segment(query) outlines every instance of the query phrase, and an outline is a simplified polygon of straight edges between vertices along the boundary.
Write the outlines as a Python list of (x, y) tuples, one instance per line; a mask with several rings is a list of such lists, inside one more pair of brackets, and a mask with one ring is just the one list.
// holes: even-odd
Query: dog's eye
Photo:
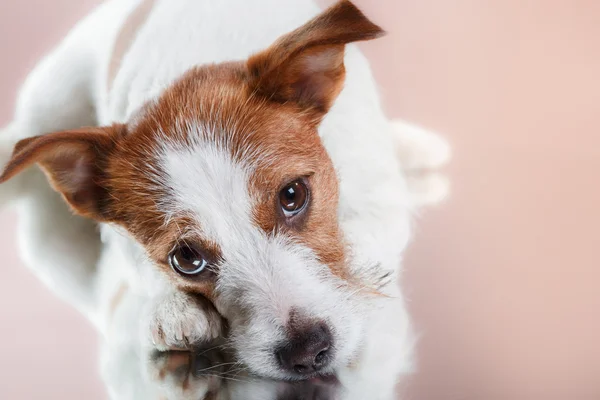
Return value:
[(169, 262), (171, 266), (175, 271), (185, 275), (196, 275), (202, 272), (206, 268), (208, 263), (196, 249), (188, 246), (182, 246), (174, 249), (169, 255)]
[(280, 204), (286, 217), (290, 217), (295, 215), (302, 211), (307, 204), (309, 193), (307, 186), (299, 179), (288, 184), (280, 191), (279, 198)]

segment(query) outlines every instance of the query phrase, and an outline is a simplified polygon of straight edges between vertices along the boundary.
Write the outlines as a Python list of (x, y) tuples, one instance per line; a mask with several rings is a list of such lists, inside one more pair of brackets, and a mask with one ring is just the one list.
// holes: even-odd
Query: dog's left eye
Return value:
[(201, 253), (192, 247), (188, 246), (181, 246), (176, 248), (170, 253), (168, 258), (171, 266), (175, 271), (185, 275), (196, 275), (204, 271), (208, 264), (208, 263), (201, 254)]
[(285, 216), (287, 217), (291, 217), (301, 212), (305, 207), (308, 201), (309, 193), (307, 186), (302, 180), (296, 180), (286, 185), (279, 193), (279, 202)]

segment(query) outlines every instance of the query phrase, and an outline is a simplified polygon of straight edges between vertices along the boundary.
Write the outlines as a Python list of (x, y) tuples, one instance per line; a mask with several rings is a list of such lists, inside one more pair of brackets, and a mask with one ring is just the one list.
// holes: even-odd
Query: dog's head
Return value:
[(330, 373), (352, 361), (363, 341), (364, 317), (358, 295), (365, 284), (353, 278), (347, 266), (350, 261), (338, 223), (338, 184), (336, 173), (316, 130), (341, 90), (344, 82), (344, 47), (346, 43), (378, 37), (383, 32), (348, 1), (342, 1), (302, 27), (282, 37), (268, 49), (244, 61), (198, 67), (188, 72), (153, 102), (146, 105), (130, 123), (49, 134), (24, 140), (17, 145), (12, 159), (0, 180), (5, 181), (34, 162), (40, 165), (55, 188), (78, 214), (122, 227), (142, 246), (154, 269), (160, 271), (171, 287), (209, 298), (231, 325), (231, 341), (239, 357), (258, 374), (287, 379), (302, 378), (319, 373)]

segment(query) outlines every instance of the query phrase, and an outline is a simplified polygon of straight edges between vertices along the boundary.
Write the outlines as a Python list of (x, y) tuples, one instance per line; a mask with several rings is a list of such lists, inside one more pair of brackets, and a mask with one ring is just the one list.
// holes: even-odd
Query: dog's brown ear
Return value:
[(381, 36), (385, 33), (381, 28), (373, 23), (350, 1), (342, 0), (303, 26), (282, 37), (266, 50), (251, 57), (247, 63), (251, 78), (251, 90), (277, 102), (294, 102), (305, 108), (310, 108), (322, 114), (326, 113), (342, 89), (345, 76), (344, 60), (344, 48), (347, 43), (373, 39)]
[(37, 163), (45, 173), (54, 189), (60, 192), (76, 213), (99, 220), (105, 220), (104, 209), (108, 195), (105, 187), (106, 177), (103, 171), (108, 156), (114, 148), (117, 136), (125, 129), (123, 125), (117, 125), (105, 128), (86, 128), (78, 130), (60, 132), (24, 139), (16, 144), (11, 158), (0, 177), (0, 183), (5, 182), (31, 165)]

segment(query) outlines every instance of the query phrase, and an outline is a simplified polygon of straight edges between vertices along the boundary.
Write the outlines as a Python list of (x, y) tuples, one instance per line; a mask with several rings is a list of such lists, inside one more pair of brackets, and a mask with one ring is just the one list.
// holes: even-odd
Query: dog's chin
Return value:
[(281, 370), (269, 376), (265, 376), (264, 374), (256, 374), (263, 378), (276, 380), (291, 383), (298, 383), (305, 382), (311, 384), (331, 386), (334, 387), (339, 385), (339, 381), (338, 376), (339, 370), (332, 368), (309, 375), (302, 375), (302, 376), (291, 374)]

